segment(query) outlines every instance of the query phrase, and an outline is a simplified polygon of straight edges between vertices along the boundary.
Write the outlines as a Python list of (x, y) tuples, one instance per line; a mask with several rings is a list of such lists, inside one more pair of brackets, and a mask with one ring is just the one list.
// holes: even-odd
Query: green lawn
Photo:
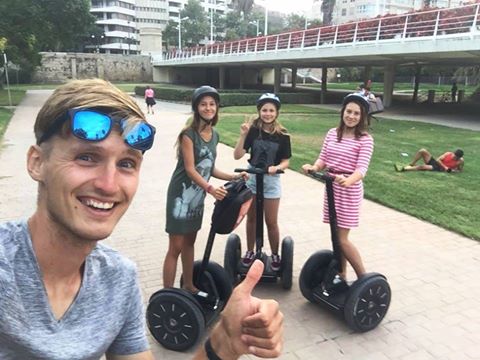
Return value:
[[(419, 93), (426, 93), (430, 90), (434, 90), (438, 93), (446, 93), (450, 94), (451, 84), (445, 84), (439, 85), (435, 84), (419, 83)], [(356, 89), (360, 82), (344, 82), (340, 83), (330, 82), (327, 85), (327, 90), (337, 89), (342, 90), (348, 90), (352, 91)], [(394, 91), (399, 92), (409, 93), (413, 93), (413, 85), (410, 83), (405, 83), (395, 82), (394, 87)], [(473, 85), (465, 86), (461, 84), (457, 84), (458, 86), (458, 90), (465, 90), (465, 95), (471, 95), (476, 89), (479, 85)], [(379, 82), (373, 82), (371, 88), (372, 92), (376, 93), (383, 92), (383, 83)], [(298, 86), (305, 86), (319, 88), (322, 86), (319, 84), (303, 84), (299, 83)]]
[[(375, 150), (365, 182), (365, 194), (367, 198), (472, 238), (480, 239), (480, 228), (477, 223), (480, 216), (480, 191), (478, 191), (478, 175), (480, 171), (480, 150), (478, 146), (480, 139), (480, 132), (451, 128), (430, 124), (380, 118), (379, 122), (373, 119), (371, 132), (375, 140)], [(303, 163), (312, 163), (317, 157), (323, 141), (323, 137), (328, 129), (337, 125), (339, 120), (339, 114), (325, 109), (316, 109), (309, 107), (285, 105), (282, 109), (280, 120), (289, 131), (292, 137), (293, 156), (291, 160), (291, 169), (299, 171)], [(411, 157), (420, 147), (425, 147), (437, 157), (445, 151), (461, 148), (465, 151), (465, 169), (463, 173), (455, 174), (432, 172), (395, 173), (393, 166), (394, 162), (407, 163)], [(217, 126), (223, 142), (231, 146), (235, 144), (238, 138), (240, 122), (244, 121), (245, 115), (255, 114), (255, 107), (236, 107), (222, 110), (221, 120)], [(406, 158), (402, 153), (409, 154)]]
[[(18, 105), (23, 98), (25, 94), (25, 90), (11, 89), (10, 90), (10, 94), (12, 102), (12, 106), (14, 106)], [(0, 106), (9, 106), (9, 100), (8, 91), (5, 89), (0, 89)]]
[(5, 132), (9, 121), (13, 113), (11, 110), (4, 108), (0, 107), (0, 143), (1, 143), (3, 136), (3, 135)]

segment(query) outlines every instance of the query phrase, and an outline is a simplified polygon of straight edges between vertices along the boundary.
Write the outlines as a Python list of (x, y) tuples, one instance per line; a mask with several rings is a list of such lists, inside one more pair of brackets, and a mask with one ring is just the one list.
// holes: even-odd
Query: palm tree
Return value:
[(323, 14), (323, 25), (331, 25), (332, 23), (333, 13), (335, 5), (335, 0), (323, 0), (321, 7), (321, 10)]
[(232, 3), (234, 7), (234, 9), (238, 10), (240, 12), (244, 12), (242, 13), (246, 14), (250, 13), (252, 9), (254, 4), (254, 0), (233, 0)]

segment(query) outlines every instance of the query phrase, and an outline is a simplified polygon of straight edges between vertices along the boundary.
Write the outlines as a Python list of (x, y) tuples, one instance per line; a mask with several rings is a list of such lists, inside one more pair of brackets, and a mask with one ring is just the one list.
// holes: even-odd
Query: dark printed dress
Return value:
[[(186, 234), (198, 231), (201, 227), (204, 208), (204, 201), (206, 194), (204, 190), (189, 178), (186, 172), (183, 157), (180, 155), (169, 185), (167, 195), (166, 218), (166, 232), (170, 234)], [(198, 132), (192, 129), (188, 129), (185, 133), (193, 142), (195, 168), (207, 182), (210, 178), (216, 157), (216, 148), (219, 141), (219, 134), (213, 129), (211, 141), (207, 142), (202, 139)]]

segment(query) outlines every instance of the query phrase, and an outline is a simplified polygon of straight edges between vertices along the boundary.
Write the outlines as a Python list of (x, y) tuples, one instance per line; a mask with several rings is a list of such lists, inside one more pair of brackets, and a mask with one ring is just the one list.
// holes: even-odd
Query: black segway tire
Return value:
[(204, 315), (197, 301), (189, 294), (185, 291), (178, 289), (165, 289), (156, 293), (151, 298), (147, 308), (147, 324), (150, 332), (157, 342), (167, 349), (175, 351), (185, 351), (193, 347), (204, 337), (205, 329), (205, 320)]
[(367, 274), (352, 285), (349, 291), (349, 295), (345, 304), (344, 311), (345, 320), (350, 328), (357, 332), (365, 332), (373, 329), (382, 321), (388, 310), (391, 298), (391, 289), (385, 277), (380, 274)]
[[(228, 276), (225, 271), (218, 263), (210, 261), (207, 266), (206, 272), (210, 274), (216, 287), (219, 296), (219, 300), (225, 305), (229, 298), (233, 290), (231, 282)], [(200, 282), (196, 282), (199, 278), (199, 274), (201, 267), (202, 261), (195, 261), (194, 264), (193, 273), (194, 285), (200, 290), (204, 291), (208, 293), (212, 293), (212, 291), (209, 287), (212, 285), (204, 282), (207, 277), (200, 277)], [(222, 307), (220, 310), (224, 309)]]
[(333, 260), (334, 256), (332, 251), (328, 250), (321, 250), (311, 255), (305, 263), (302, 268), (299, 279), (299, 286), (302, 294), (305, 298), (311, 302), (316, 302), (313, 293), (313, 289), (319, 285), (323, 280), (328, 269), (329, 264)]
[(241, 254), (241, 243), (240, 239), (238, 235), (231, 233), (228, 238), (225, 246), (224, 263), (224, 268), (226, 273), (229, 278), (232, 285), (236, 285), (239, 281), (238, 266), (240, 260)]
[(281, 281), (283, 289), (290, 290), (292, 286), (293, 266), (294, 244), (292, 239), (289, 235), (282, 240), (281, 257)]

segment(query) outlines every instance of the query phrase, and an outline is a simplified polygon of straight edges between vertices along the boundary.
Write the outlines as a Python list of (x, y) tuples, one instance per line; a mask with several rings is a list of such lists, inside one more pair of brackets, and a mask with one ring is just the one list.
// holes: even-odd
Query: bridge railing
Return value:
[(439, 37), (458, 36), (458, 34), (472, 34), (480, 32), (480, 3), (455, 8), (439, 9), (408, 13), (392, 16), (387, 16), (355, 22), (315, 28), (227, 42), (218, 43), (179, 50), (173, 50), (164, 55), (163, 60), (175, 60), (212, 56), (222, 56), (308, 49), (314, 48), (344, 46), (352, 46), (363, 43), (385, 41), (406, 41), (421, 38), (428, 38), (435, 39)]

